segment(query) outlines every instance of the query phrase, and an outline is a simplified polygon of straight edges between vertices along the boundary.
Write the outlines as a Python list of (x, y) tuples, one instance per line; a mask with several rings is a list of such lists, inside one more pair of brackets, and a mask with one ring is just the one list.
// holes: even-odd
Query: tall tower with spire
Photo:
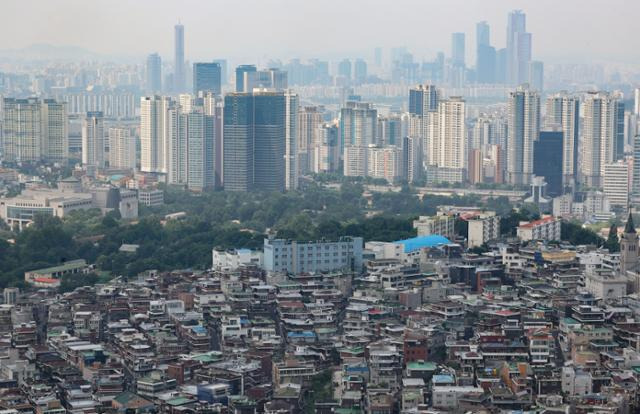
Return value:
[(622, 275), (626, 275), (627, 271), (636, 271), (639, 263), (639, 238), (634, 225), (631, 213), (629, 214), (625, 227), (620, 243), (620, 268)]

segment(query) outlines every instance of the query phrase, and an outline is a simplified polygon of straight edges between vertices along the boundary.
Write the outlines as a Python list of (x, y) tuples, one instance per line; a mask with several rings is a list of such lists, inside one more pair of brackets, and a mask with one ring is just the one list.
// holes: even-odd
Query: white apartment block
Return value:
[(603, 191), (608, 200), (611, 207), (626, 210), (628, 206), (630, 191), (630, 173), (629, 163), (625, 161), (621, 161), (613, 163), (605, 164), (603, 178)]
[(367, 161), (367, 176), (375, 178), (384, 178), (390, 183), (396, 182), (401, 178), (402, 156), (402, 151), (400, 148), (393, 146), (383, 147), (385, 148), (372, 147), (368, 148)]
[(617, 101), (610, 95), (606, 93), (595, 92), (587, 94), (584, 105), (583, 139), (581, 141), (581, 155), (580, 176), (585, 185), (592, 187), (601, 187), (605, 165), (613, 162), (615, 158), (615, 108)]
[(171, 97), (152, 96), (141, 98), (140, 112), (141, 116), (140, 133), (141, 155), (140, 153), (141, 163), (140, 168), (142, 172), (161, 173), (167, 173), (168, 167), (169, 147), (169, 141), (168, 136), (170, 132), (169, 128), (168, 111), (171, 104)]
[(454, 236), (454, 228), (455, 218), (445, 214), (439, 214), (435, 216), (421, 216), (416, 220), (413, 221), (413, 226), (417, 231), (418, 237), (431, 235), (435, 234), (440, 235), (452, 240)]
[(109, 128), (108, 132), (109, 146), (109, 166), (113, 168), (132, 169), (132, 170), (136, 168), (136, 147), (135, 136), (131, 134), (131, 129), (124, 127), (118, 127), (114, 128)]
[(468, 236), (467, 240), (469, 248), (478, 247), (489, 241), (494, 240), (500, 237), (500, 218), (494, 211), (482, 212), (475, 218), (468, 220)]
[(540, 240), (545, 241), (561, 240), (561, 220), (558, 219), (552, 216), (544, 216), (542, 219), (529, 222), (521, 222), (517, 229), (517, 236), (522, 241)]

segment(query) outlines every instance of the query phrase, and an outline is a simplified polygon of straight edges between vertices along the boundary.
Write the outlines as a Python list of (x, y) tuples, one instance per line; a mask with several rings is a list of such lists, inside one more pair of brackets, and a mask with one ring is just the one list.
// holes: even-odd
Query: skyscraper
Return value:
[(482, 46), (480, 45), (489, 46), (490, 44), (490, 27), (486, 21), (481, 21), (476, 24), (476, 40), (477, 46)]
[(640, 116), (640, 88), (635, 88), (634, 91), (634, 114), (638, 116)]
[(348, 81), (350, 81), (352, 77), (352, 68), (351, 61), (348, 59), (343, 59), (338, 65), (338, 74), (339, 76), (344, 78)]
[(348, 101), (341, 110), (340, 117), (340, 145), (344, 159), (344, 175), (349, 176), (366, 176), (367, 170), (367, 147), (375, 142), (377, 134), (377, 111), (370, 103), (360, 102)]
[(161, 93), (162, 89), (162, 62), (161, 57), (156, 53), (148, 55), (146, 65), (146, 92), (149, 94)]
[(621, 97), (617, 96), (616, 97), (615, 112), (614, 116), (615, 118), (615, 153), (614, 158), (617, 160), (623, 159), (624, 155), (625, 137), (625, 127), (624, 123), (625, 111), (625, 104)]
[(465, 33), (453, 33), (452, 36), (451, 61), (454, 66), (465, 67)]
[(214, 117), (207, 108), (214, 106), (208, 102), (205, 106), (204, 100), (215, 99), (211, 93), (202, 98), (197, 98), (188, 109), (178, 105), (173, 106), (168, 110), (169, 128), (169, 145), (168, 180), (169, 184), (183, 185), (194, 192), (214, 187), (215, 131)]
[(298, 168), (299, 174), (303, 175), (311, 171), (316, 163), (314, 159), (315, 153), (315, 148), (318, 143), (317, 135), (319, 132), (319, 128), (322, 124), (322, 114), (319, 108), (315, 106), (307, 106), (299, 109), (298, 118), (298, 139), (297, 150)]
[(140, 168), (142, 172), (159, 173), (166, 173), (167, 169), (169, 152), (168, 149), (168, 136), (169, 132), (168, 111), (172, 104), (170, 97), (155, 96), (141, 97), (140, 114), (141, 114), (140, 135), (141, 152), (140, 153), (141, 163)]
[(284, 92), (285, 102), (285, 188), (288, 190), (294, 190), (298, 188), (299, 180), (299, 163), (297, 146), (299, 141), (298, 137), (299, 129), (298, 123), (299, 117), (299, 100), (298, 95), (290, 91)]
[(253, 90), (248, 90), (245, 84), (245, 74), (248, 73), (256, 72), (257, 70), (255, 65), (241, 65), (236, 68), (235, 72), (236, 82), (236, 92), (250, 92)]
[(254, 168), (254, 140), (253, 133), (254, 115), (253, 94), (235, 92), (225, 96), (223, 119), (224, 136), (223, 151), (223, 178), (225, 190), (232, 191), (249, 191), (253, 190)]
[(435, 85), (419, 85), (409, 90), (409, 113), (424, 117), (428, 112), (437, 111), (438, 107), (438, 92)]
[(578, 158), (579, 128), (580, 121), (579, 110), (580, 101), (577, 97), (568, 95), (565, 91), (546, 98), (546, 112), (545, 127), (548, 129), (556, 129), (560, 128), (563, 134), (563, 148), (562, 152), (563, 156), (562, 164), (563, 176), (563, 184), (565, 188), (569, 187), (573, 187), (576, 179)]
[(612, 163), (606, 164), (604, 168), (603, 179), (603, 192), (607, 198), (612, 209), (622, 212), (627, 212), (629, 207), (630, 183), (630, 176), (629, 163), (623, 160), (619, 160)]
[(43, 142), (43, 155), (44, 159), (50, 162), (67, 162), (69, 157), (68, 127), (69, 123), (67, 111), (67, 104), (63, 102), (58, 102), (52, 99), (44, 99), (41, 108), (41, 112), (43, 120), (43, 132), (42, 136)]
[(0, 141), (4, 160), (10, 162), (37, 162), (41, 161), (66, 162), (68, 157), (68, 121), (66, 109), (66, 104), (49, 99), (41, 100), (36, 98), (22, 99), (4, 98), (3, 103), (2, 141)]
[(533, 167), (533, 174), (536, 176), (544, 177), (547, 184), (546, 191), (548, 195), (554, 197), (563, 194), (563, 133), (560, 131), (540, 131), (539, 138), (534, 144)]
[(634, 207), (640, 207), (640, 135), (635, 135), (633, 142), (633, 164), (631, 194), (631, 201)]
[(180, 24), (174, 25), (174, 91), (178, 93), (184, 91), (185, 87), (185, 73), (184, 50), (184, 26)]
[(228, 64), (226, 59), (214, 59), (212, 63), (216, 63), (220, 66), (221, 70), (221, 84), (225, 86), (228, 82)]
[(211, 62), (213, 63), (193, 63), (193, 93), (197, 96), (199, 92), (211, 92), (217, 95), (221, 95), (221, 68), (219, 64)]
[(521, 10), (514, 10), (508, 15), (507, 36), (507, 46), (506, 51), (507, 55), (506, 68), (506, 79), (507, 83), (512, 85), (524, 83), (528, 81), (529, 66), (531, 59), (531, 52), (532, 48), (531, 39), (531, 34), (526, 32), (526, 16)]
[(526, 185), (530, 184), (533, 171), (533, 143), (538, 137), (540, 126), (540, 99), (538, 93), (525, 87), (520, 87), (515, 91), (510, 93), (508, 104), (508, 127), (507, 150), (507, 166), (508, 182), (512, 184), (521, 185)]
[(131, 134), (131, 129), (126, 127), (113, 127), (108, 129), (109, 151), (109, 166), (113, 168), (132, 169), (132, 170), (136, 168), (136, 147), (135, 136)]
[(284, 191), (286, 183), (286, 169), (287, 105), (284, 92), (257, 91), (253, 93), (234, 93), (225, 95), (224, 128), (224, 184), (227, 191)]
[(599, 188), (603, 185), (602, 178), (605, 165), (613, 162), (615, 158), (616, 144), (616, 101), (609, 93), (597, 92), (591, 92), (586, 95), (584, 114), (582, 147), (580, 151), (581, 155), (580, 174), (582, 182), (585, 186)]
[(88, 112), (83, 120), (82, 133), (82, 161), (83, 165), (92, 166), (99, 168), (104, 168), (106, 159), (105, 154), (105, 147), (104, 120), (102, 112)]
[(459, 97), (452, 97), (446, 100), (441, 100), (438, 105), (438, 112), (429, 114), (428, 129), (426, 135), (425, 144), (426, 162), (428, 166), (427, 170), (428, 178), (433, 181), (462, 182), (465, 178), (465, 174), (467, 151), (467, 139), (465, 119), (465, 101)]
[(539, 91), (537, 92), (542, 92), (544, 89), (544, 66), (543, 62), (539, 61), (531, 61), (530, 64), (529, 74), (529, 78), (528, 82), (533, 89)]
[(365, 82), (367, 78), (367, 63), (362, 59), (356, 59), (354, 66), (354, 81), (358, 84), (366, 83)]
[(495, 83), (496, 61), (496, 49), (490, 45), (490, 27), (485, 20), (476, 24), (476, 39), (477, 43), (476, 48), (476, 75), (478, 83)]

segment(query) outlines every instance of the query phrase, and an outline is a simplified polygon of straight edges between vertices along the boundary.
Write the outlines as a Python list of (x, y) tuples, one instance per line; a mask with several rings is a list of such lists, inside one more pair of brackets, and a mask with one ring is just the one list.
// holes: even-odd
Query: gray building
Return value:
[(220, 66), (218, 63), (210, 62), (193, 63), (193, 93), (197, 96), (199, 92), (211, 92), (217, 95), (221, 95), (221, 85), (222, 71)]
[(264, 240), (264, 269), (269, 272), (282, 272), (296, 274), (306, 272), (322, 272), (345, 269), (357, 271), (362, 270), (363, 244), (363, 239), (359, 237), (346, 237), (336, 241), (325, 241), (301, 242), (282, 239), (273, 239), (269, 238)]
[(154, 94), (162, 92), (162, 62), (161, 58), (157, 53), (153, 53), (147, 57), (146, 68), (146, 90), (148, 94)]
[(223, 172), (224, 188), (231, 191), (283, 191), (285, 187), (286, 121), (286, 98), (283, 92), (262, 91), (254, 93), (232, 93), (225, 96), (223, 153), (224, 153)]

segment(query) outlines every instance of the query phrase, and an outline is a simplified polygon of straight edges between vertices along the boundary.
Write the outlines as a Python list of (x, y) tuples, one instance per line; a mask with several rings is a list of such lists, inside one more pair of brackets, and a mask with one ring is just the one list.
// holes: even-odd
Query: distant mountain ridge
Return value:
[(15, 49), (0, 49), (0, 60), (21, 61), (39, 61), (43, 60), (54, 61), (103, 60), (131, 60), (132, 57), (106, 55), (94, 52), (78, 46), (68, 45), (55, 45), (43, 43), (38, 43), (23, 48)]

